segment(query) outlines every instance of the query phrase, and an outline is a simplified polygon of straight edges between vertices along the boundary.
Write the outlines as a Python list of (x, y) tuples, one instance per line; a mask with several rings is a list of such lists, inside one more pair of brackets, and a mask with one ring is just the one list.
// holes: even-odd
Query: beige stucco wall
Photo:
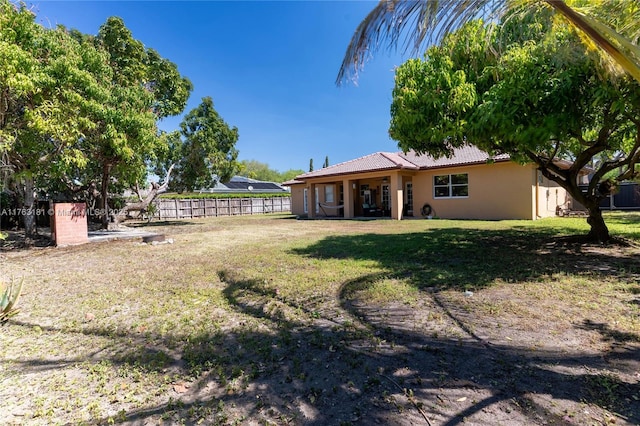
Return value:
[[(413, 187), (413, 216), (420, 217), (423, 204), (430, 204), (438, 218), (499, 220), (503, 219), (533, 219), (554, 216), (558, 206), (566, 207), (569, 199), (565, 190), (554, 183), (542, 177), (533, 164), (521, 165), (511, 162), (498, 163), (446, 168), (415, 172), (401, 171), (397, 181), (389, 171), (384, 174), (359, 174), (339, 179), (319, 181), (314, 185), (318, 189), (319, 201), (324, 203), (324, 186), (328, 184), (334, 186), (335, 205), (339, 203), (339, 184), (347, 182), (346, 188), (352, 191), (354, 212), (355, 216), (362, 215), (361, 198), (359, 189), (362, 184), (369, 184), (376, 194), (375, 203), (380, 204), (382, 177), (392, 177), (391, 182), (399, 182), (404, 192), (407, 182), (411, 180)], [(435, 175), (452, 174), (467, 173), (469, 184), (469, 196), (462, 198), (433, 198), (433, 180)], [(291, 186), (292, 214), (304, 215), (304, 188), (311, 185), (300, 184)], [(394, 188), (391, 187), (392, 203), (396, 202)], [(335, 210), (327, 210), (328, 214), (335, 215)], [(324, 216), (322, 209), (315, 215)], [(407, 201), (405, 193), (402, 205)], [(355, 182), (356, 189), (351, 188)]]
[[(413, 177), (414, 215), (419, 216), (421, 207), (425, 204), (430, 204), (439, 218), (462, 219), (485, 219), (489, 220), (508, 219), (536, 219), (535, 189), (537, 172), (532, 165), (523, 166), (512, 162), (504, 162), (452, 168), (431, 170), (420, 173)], [(469, 185), (469, 196), (464, 198), (434, 198), (433, 191), (433, 179), (435, 175), (467, 173)]]
[(556, 183), (545, 178), (538, 172), (539, 185), (538, 186), (538, 217), (552, 217), (556, 215), (557, 207), (564, 209), (570, 208), (570, 202), (571, 198), (568, 194), (566, 190), (561, 187)]
[[(314, 185), (318, 192), (318, 198), (317, 202), (329, 205), (337, 206), (339, 205), (340, 191), (340, 182), (332, 182), (330, 183), (319, 183)], [(299, 184), (290, 186), (291, 190), (291, 210), (293, 215), (305, 215), (309, 213), (304, 211), (304, 189), (307, 188), (311, 191), (311, 185)], [(324, 210), (316, 207), (315, 216), (325, 216), (325, 211), (328, 216), (334, 216), (338, 214), (338, 209), (334, 208), (325, 208)], [(334, 200), (329, 203), (326, 199), (325, 187), (330, 185), (333, 189), (333, 194)]]
[(304, 208), (304, 192), (305, 184), (290, 185), (291, 195), (291, 210), (292, 214), (297, 215), (305, 215)]

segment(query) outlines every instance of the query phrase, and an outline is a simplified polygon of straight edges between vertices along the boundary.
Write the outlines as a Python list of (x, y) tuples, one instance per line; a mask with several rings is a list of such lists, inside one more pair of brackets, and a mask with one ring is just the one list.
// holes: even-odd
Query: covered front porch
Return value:
[(413, 197), (411, 176), (395, 172), (387, 174), (373, 174), (366, 176), (359, 175), (356, 180), (352, 176), (341, 179), (319, 179), (306, 182), (304, 198), (305, 202), (304, 210), (309, 218), (343, 218), (347, 219), (360, 218), (387, 218), (400, 220), (405, 216), (413, 216)]

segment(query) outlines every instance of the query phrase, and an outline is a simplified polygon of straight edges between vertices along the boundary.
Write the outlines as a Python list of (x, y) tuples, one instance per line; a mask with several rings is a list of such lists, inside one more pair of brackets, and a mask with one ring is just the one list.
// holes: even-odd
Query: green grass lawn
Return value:
[[(104, 424), (131, 421), (174, 424), (358, 424), (376, 420), (407, 425), (421, 420), (421, 410), (439, 425), (463, 415), (469, 424), (482, 424), (483, 416), (509, 415), (502, 420), (509, 424), (537, 424), (570, 418), (579, 423), (587, 410), (601, 421), (639, 421), (640, 388), (632, 379), (637, 363), (601, 365), (600, 360), (624, 349), (628, 361), (639, 354), (640, 340), (640, 213), (605, 213), (611, 233), (628, 241), (630, 246), (576, 245), (561, 237), (587, 233), (585, 218), (555, 218), (531, 221), (376, 220), (370, 221), (298, 220), (286, 215), (248, 216), (138, 225), (147, 230), (164, 233), (175, 243), (150, 246), (134, 241), (117, 241), (73, 247), (0, 252), (2, 279), (26, 279), (19, 314), (0, 330), (0, 397), (3, 403), (0, 424)], [(520, 365), (516, 373), (499, 365)], [(475, 360), (487, 358), (482, 371)]]

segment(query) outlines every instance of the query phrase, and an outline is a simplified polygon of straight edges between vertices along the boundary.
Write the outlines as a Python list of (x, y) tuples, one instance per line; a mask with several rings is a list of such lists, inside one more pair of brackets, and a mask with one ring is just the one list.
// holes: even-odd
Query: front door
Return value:
[(381, 187), (382, 194), (381, 195), (381, 202), (384, 216), (390, 215), (391, 207), (390, 186), (389, 184), (383, 184)]

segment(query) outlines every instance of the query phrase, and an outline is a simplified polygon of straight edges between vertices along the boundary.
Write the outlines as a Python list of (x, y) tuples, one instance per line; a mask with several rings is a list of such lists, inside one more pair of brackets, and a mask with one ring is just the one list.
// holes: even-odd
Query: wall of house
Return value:
[(538, 180), (538, 204), (537, 213), (539, 218), (548, 217), (552, 217), (556, 215), (559, 209), (563, 210), (571, 208), (571, 203), (572, 199), (564, 188), (560, 187), (557, 183), (544, 178), (539, 172), (536, 172)]
[[(558, 208), (565, 209), (570, 206), (570, 198), (564, 189), (555, 183), (545, 178), (538, 172), (533, 164), (521, 165), (511, 162), (500, 162), (495, 163), (437, 169), (402, 174), (402, 189), (406, 190), (406, 183), (410, 181), (413, 187), (413, 212), (404, 211), (405, 216), (421, 217), (422, 206), (428, 204), (434, 209), (434, 216), (441, 218), (498, 220), (503, 219), (532, 219), (555, 216)], [(435, 198), (433, 186), (434, 176), (452, 174), (467, 173), (469, 196), (462, 198)], [(362, 185), (369, 185), (373, 202), (381, 206), (382, 178), (389, 175), (363, 173), (352, 177), (357, 189), (352, 189), (350, 183), (348, 190), (352, 190), (355, 216), (362, 216)], [(294, 215), (304, 215), (304, 192), (305, 184), (291, 185), (291, 210)], [(319, 202), (325, 203), (324, 185), (334, 185), (334, 205), (339, 204), (339, 186), (342, 181), (327, 181), (315, 185), (318, 191)], [(326, 209), (327, 215), (337, 215), (336, 210)], [(315, 216), (324, 217), (323, 209), (319, 209)]]
[[(414, 216), (420, 216), (421, 209), (424, 204), (430, 204), (434, 211), (434, 216), (441, 218), (460, 219), (483, 219), (488, 220), (511, 219), (536, 219), (536, 196), (535, 192), (537, 173), (532, 165), (521, 165), (511, 162), (496, 163), (431, 170), (417, 173), (413, 178)], [(468, 173), (468, 197), (460, 198), (435, 198), (433, 187), (434, 175)], [(545, 203), (545, 211), (549, 208)], [(553, 209), (555, 215), (555, 205)]]
[[(336, 208), (342, 205), (341, 195), (340, 191), (343, 180), (319, 183), (315, 184), (315, 188), (318, 196), (316, 202), (324, 204), (324, 208), (316, 206), (315, 216), (319, 217), (328, 216), (343, 216), (343, 208)], [(295, 215), (306, 215), (310, 212), (305, 212), (304, 207), (304, 191), (306, 187), (311, 191), (311, 187), (304, 184), (290, 185), (291, 199), (291, 212)], [(333, 194), (333, 201), (327, 199), (326, 187), (331, 187)], [(352, 200), (358, 190), (351, 188), (352, 194)], [(329, 206), (337, 206), (335, 207), (327, 207)]]
[[(342, 205), (340, 189), (343, 184), (342, 180), (319, 183), (315, 184), (318, 196), (317, 202), (324, 204), (326, 208), (317, 208), (315, 214), (316, 217), (331, 216), (339, 216), (343, 214), (343, 210), (326, 206), (337, 206)], [(370, 186), (370, 189), (375, 196), (375, 202), (379, 203), (381, 198), (380, 195), (380, 178), (375, 185), (376, 181), (369, 179), (363, 179), (357, 183), (355, 188), (348, 184), (345, 190), (351, 191), (351, 200), (354, 200), (355, 214), (362, 215), (362, 202), (360, 186), (365, 184)], [(309, 213), (304, 211), (304, 188), (312, 188), (304, 184), (290, 185), (291, 197), (291, 210), (293, 215), (305, 215)], [(333, 188), (333, 201), (327, 201), (326, 196), (325, 187), (329, 186)]]
[(305, 215), (304, 208), (304, 192), (305, 184), (299, 184), (290, 186), (291, 196), (291, 210), (292, 214), (297, 215)]

